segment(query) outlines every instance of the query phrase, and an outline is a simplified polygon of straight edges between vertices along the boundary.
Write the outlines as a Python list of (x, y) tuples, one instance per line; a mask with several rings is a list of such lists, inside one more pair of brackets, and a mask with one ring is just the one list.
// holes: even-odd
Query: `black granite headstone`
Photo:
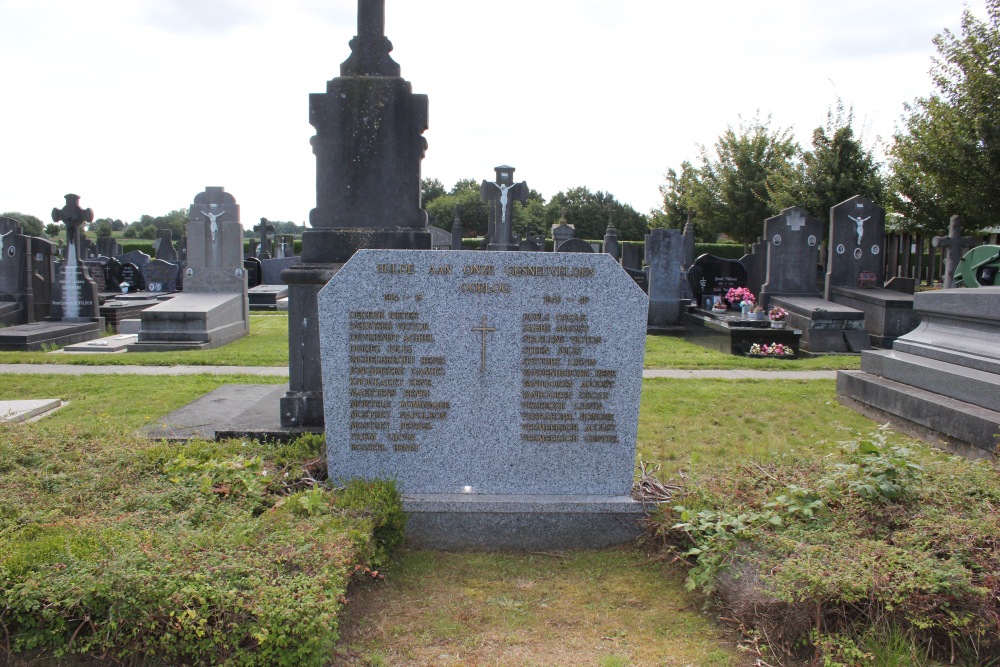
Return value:
[(588, 243), (582, 239), (572, 238), (561, 243), (556, 251), (561, 252), (593, 253), (594, 251), (593, 247)]
[(730, 288), (746, 286), (747, 282), (747, 270), (740, 261), (722, 258), (708, 254), (704, 254), (697, 258), (688, 272), (688, 280), (697, 303), (703, 303), (703, 295), (724, 296)]
[(256, 257), (252, 257), (244, 259), (244, 267), (247, 274), (247, 284), (248, 288), (252, 288), (261, 284), (263, 273), (262, 261)]
[(123, 262), (120, 268), (119, 273), (122, 282), (128, 284), (128, 292), (133, 292), (140, 291), (144, 286), (142, 273), (137, 265), (131, 262)]

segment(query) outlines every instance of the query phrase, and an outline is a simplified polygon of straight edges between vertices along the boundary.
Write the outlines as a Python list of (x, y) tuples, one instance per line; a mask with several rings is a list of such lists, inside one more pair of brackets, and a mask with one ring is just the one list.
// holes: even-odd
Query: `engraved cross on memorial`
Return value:
[(484, 201), (493, 201), (493, 206), (490, 213), (492, 237), (486, 250), (518, 250), (519, 246), (513, 242), (512, 233), (512, 223), (513, 201), (526, 202), (529, 192), (526, 182), (514, 184), (513, 179), (514, 168), (506, 165), (495, 167), (496, 177), (495, 182), (483, 181), (481, 185), (481, 195)]
[(955, 215), (950, 218), (949, 232), (948, 236), (939, 236), (933, 237), (932, 242), (933, 247), (942, 249), (944, 268), (942, 279), (943, 286), (946, 290), (955, 287), (955, 273), (964, 252), (972, 248), (975, 244), (975, 239), (961, 236), (962, 228), (961, 216)]

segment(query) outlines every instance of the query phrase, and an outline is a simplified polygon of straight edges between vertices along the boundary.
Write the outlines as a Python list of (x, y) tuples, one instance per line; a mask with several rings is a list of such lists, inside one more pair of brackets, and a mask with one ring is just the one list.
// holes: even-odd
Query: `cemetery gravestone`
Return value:
[[(121, 280), (119, 285), (122, 292), (133, 293), (142, 290), (144, 286), (142, 274), (139, 270), (138, 266), (130, 262), (123, 262), (119, 269), (119, 275)], [(125, 287), (121, 287), (121, 283), (124, 283)]]
[[(910, 331), (919, 323), (913, 308), (913, 295), (885, 289), (884, 244), (885, 211), (864, 197), (856, 196), (832, 208), (830, 214), (829, 245), (824, 299), (864, 312), (864, 325), (873, 346), (888, 348), (897, 337)], [(859, 286), (862, 281), (875, 283), (873, 288)]]
[(177, 262), (177, 254), (173, 243), (172, 234), (172, 230), (168, 229), (161, 229), (159, 235), (159, 243), (156, 249), (156, 259), (172, 262)]
[(512, 214), (514, 201), (526, 202), (529, 192), (526, 182), (513, 183), (514, 168), (506, 165), (502, 165), (495, 168), (495, 182), (482, 181), (481, 188), (481, 195), (484, 201), (492, 202), (489, 211), (488, 231), (487, 235), (491, 241), (487, 246), (487, 250), (517, 250), (518, 246), (513, 236)]
[[(52, 260), (52, 244), (38, 238), (26, 237), (18, 264), (27, 272), (22, 287), (31, 282), (30, 306), (26, 310), (35, 316), (22, 323), (0, 329), (0, 350), (38, 350), (48, 346), (59, 346), (99, 338), (103, 332), (104, 322), (99, 316), (99, 301), (97, 287), (84, 266), (80, 253), (82, 224), (93, 219), (93, 211), (79, 207), (79, 196), (70, 194), (65, 196), (66, 204), (62, 209), (52, 209), (53, 222), (65, 222), (67, 231), (66, 258), (57, 268)], [(13, 263), (18, 259), (18, 245), (3, 244), (4, 260)], [(39, 317), (46, 309), (49, 313), (42, 322)], [(12, 232), (7, 238), (14, 238)]]
[(233, 196), (220, 187), (210, 187), (196, 196), (190, 210), (187, 228), (188, 258), (184, 279), (184, 292), (170, 299), (142, 311), (138, 342), (128, 347), (129, 352), (189, 349), (209, 349), (223, 345), (246, 335), (249, 330), (249, 317), (246, 276), (242, 256), (242, 228), (239, 222), (239, 208)]
[(175, 263), (163, 260), (158, 258), (150, 262), (146, 267), (144, 277), (146, 281), (146, 289), (150, 292), (172, 292), (178, 290), (178, 280), (180, 269), (179, 265)]
[(822, 236), (822, 223), (811, 216), (803, 208), (794, 207), (783, 210), (776, 216), (765, 220), (763, 244), (766, 249), (765, 281), (760, 289), (759, 300), (766, 308), (770, 305), (770, 299), (775, 296), (819, 296), (816, 276), (818, 257), (818, 246)]
[(744, 266), (740, 261), (721, 258), (710, 254), (704, 254), (697, 258), (688, 273), (688, 279), (697, 303), (704, 307), (704, 296), (724, 297), (729, 289), (747, 285), (747, 272)]
[(20, 222), (12, 218), (0, 217), (0, 324), (7, 326), (19, 324), (30, 321), (33, 303), (31, 291), (31, 256), (29, 250), (30, 242), (29, 237), (23, 236)]
[(610, 215), (609, 216), (609, 221), (603, 241), (603, 251), (606, 253), (611, 255), (616, 261), (619, 259), (620, 253), (617, 230), (613, 227)]
[(319, 293), (322, 366), (330, 478), (335, 480), (384, 477), (396, 479), (411, 515), (407, 538), (419, 544), (443, 547), (559, 548), (606, 545), (635, 536), (635, 503), (629, 497), (633, 475), (647, 305), (647, 298), (608, 255), (439, 252), (362, 250)]
[(831, 300), (831, 288), (836, 287), (856, 288), (861, 272), (874, 272), (877, 288), (885, 284), (885, 272), (883, 251), (885, 220), (885, 211), (864, 197), (856, 196), (832, 208), (830, 214), (829, 245), (824, 299)]
[(645, 236), (649, 301), (648, 326), (654, 330), (679, 325), (681, 317), (681, 292), (680, 275), (684, 252), (683, 236), (677, 229), (655, 229)]
[(262, 260), (258, 257), (251, 257), (244, 260), (243, 265), (247, 275), (247, 281), (248, 289), (254, 288), (262, 284), (262, 277), (263, 273)]
[(565, 241), (560, 244), (556, 251), (562, 253), (593, 253), (594, 251), (593, 247), (588, 243), (581, 239), (572, 238)]

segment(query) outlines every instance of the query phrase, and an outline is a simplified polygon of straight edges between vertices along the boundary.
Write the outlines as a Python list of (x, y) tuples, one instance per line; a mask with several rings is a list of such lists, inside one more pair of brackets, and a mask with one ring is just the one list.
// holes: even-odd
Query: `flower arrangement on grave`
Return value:
[(727, 291), (725, 299), (732, 304), (738, 303), (742, 306), (752, 306), (756, 303), (756, 298), (750, 290), (744, 287), (738, 287), (734, 288), (731, 288)]
[(786, 319), (787, 315), (787, 310), (777, 306), (772, 306), (768, 313), (769, 319), (773, 322), (782, 322)]
[(781, 343), (773, 343), (769, 345), (765, 344), (754, 343), (749, 350), (750, 356), (764, 356), (781, 357), (794, 356), (795, 352), (791, 346), (786, 346)]
[(713, 311), (727, 311), (727, 305), (721, 301), (717, 301), (713, 303), (712, 308)]
[(751, 314), (752, 313), (763, 313), (764, 309), (763, 305), (759, 304), (754, 304), (750, 309)]

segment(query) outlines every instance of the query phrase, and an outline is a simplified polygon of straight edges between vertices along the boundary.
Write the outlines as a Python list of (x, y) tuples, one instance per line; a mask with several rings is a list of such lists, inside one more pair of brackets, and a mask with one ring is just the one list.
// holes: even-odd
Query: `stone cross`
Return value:
[(962, 226), (961, 216), (953, 215), (950, 220), (948, 236), (939, 236), (933, 237), (932, 242), (933, 248), (942, 247), (944, 265), (943, 288), (948, 289), (953, 288), (956, 269), (965, 251), (972, 248), (975, 244), (975, 239), (961, 236)]
[(513, 201), (526, 202), (529, 192), (526, 182), (514, 184), (513, 179), (514, 167), (500, 166), (495, 168), (496, 174), (496, 182), (483, 181), (481, 185), (481, 195), (484, 201), (494, 201), (495, 223), (492, 240), (488, 246), (487, 250), (515, 250), (519, 247), (511, 242)]
[(480, 326), (471, 328), (473, 332), (481, 332), (482, 336), (481, 367), (481, 371), (485, 371), (486, 355), (486, 334), (491, 333), (496, 331), (496, 328), (487, 326), (487, 315), (482, 315), (482, 322)]
[(261, 218), (258, 226), (254, 227), (254, 230), (258, 232), (260, 237), (260, 241), (261, 255), (266, 259), (270, 258), (268, 234), (275, 231), (274, 226), (270, 224), (266, 218)]
[(352, 54), (341, 66), (341, 76), (382, 76), (399, 77), (401, 68), (389, 55), (393, 48), (391, 42), (385, 35), (385, 0), (358, 0), (357, 35), (350, 42)]
[(67, 261), (74, 262), (79, 258), (80, 240), (80, 230), (83, 224), (93, 222), (94, 216), (92, 209), (81, 209), (79, 205), (80, 196), (73, 194), (65, 195), (66, 205), (61, 209), (53, 208), (51, 215), (54, 222), (62, 222), (66, 224), (67, 230)]

